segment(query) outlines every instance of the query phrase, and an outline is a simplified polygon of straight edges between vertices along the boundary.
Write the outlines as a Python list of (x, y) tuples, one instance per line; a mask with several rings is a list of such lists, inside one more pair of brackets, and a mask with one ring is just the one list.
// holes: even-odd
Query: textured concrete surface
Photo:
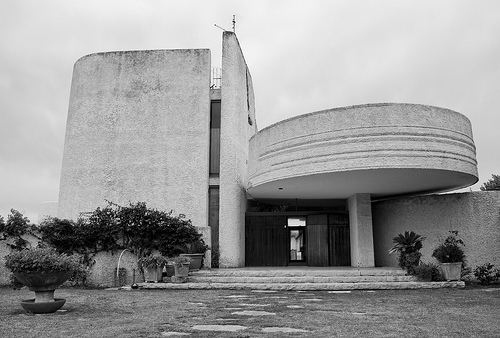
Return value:
[(375, 267), (372, 223), (371, 200), (370, 194), (356, 194), (348, 198), (349, 221), (350, 235), (351, 265), (354, 267)]
[(431, 256), (433, 249), (448, 236), (450, 230), (458, 230), (465, 243), (465, 252), (468, 265), (473, 267), (489, 262), (500, 267), (500, 192), (496, 191), (488, 192), (475, 192), (411, 197), (375, 202), (372, 206), (374, 239), (375, 247), (375, 262), (377, 266), (397, 266), (396, 256), (387, 254), (392, 245), (392, 238), (405, 231), (413, 231), (427, 238), (423, 241), (422, 257), (423, 261), (435, 261)]
[(338, 108), (302, 115), (276, 123), (259, 131), (250, 141), (249, 170), (249, 194), (257, 198), (345, 198), (356, 193), (371, 193), (378, 196), (427, 191), (441, 191), (471, 185), (477, 181), (476, 157), (470, 121), (464, 116), (451, 110), (423, 105), (383, 103)]
[(324, 290), (373, 290), (410, 289), (423, 289), (446, 288), (461, 288), (465, 287), (465, 282), (454, 282), (377, 282), (355, 283), (187, 283), (181, 284), (155, 283), (139, 284), (142, 289), (165, 289), (170, 290), (181, 289), (185, 290), (190, 289), (221, 289), (242, 290), (246, 289), (259, 290), (289, 291)]
[(247, 175), (248, 141), (256, 131), (254, 96), (251, 77), (238, 41), (235, 34), (231, 32), (223, 32), (222, 66), (221, 103), (221, 124), (220, 155), (221, 159), (220, 174), (220, 199), (219, 234), (220, 267), (239, 267), (244, 266), (245, 240), (245, 233), (244, 229), (245, 223)]
[(159, 50), (115, 52), (92, 54), (79, 59), (74, 66), (67, 123), (60, 188), (58, 216), (66, 218), (75, 218), (79, 212), (90, 211), (105, 204), (105, 199), (121, 204), (145, 200), (151, 207), (186, 214), (197, 227), (207, 227), (207, 207), (209, 138), (210, 80), (210, 51), (205, 49), (189, 50)]
[[(115, 251), (113, 252), (100, 252), (94, 257), (95, 263), (91, 268), (89, 272), (89, 276), (87, 282), (89, 286), (98, 287), (110, 287), (117, 286), (116, 284), (118, 280), (116, 276), (116, 271), (121, 251)], [(137, 256), (127, 251), (122, 256), (120, 263), (120, 269), (124, 268), (126, 272), (124, 281), (125, 285), (131, 285), (133, 282), (133, 271), (135, 268), (136, 274), (136, 282), (139, 283), (144, 281), (142, 274), (139, 273), (137, 262)]]

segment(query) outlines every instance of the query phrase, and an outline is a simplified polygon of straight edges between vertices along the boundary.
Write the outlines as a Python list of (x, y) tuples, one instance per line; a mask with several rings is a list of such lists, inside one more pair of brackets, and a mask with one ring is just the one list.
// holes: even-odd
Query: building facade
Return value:
[[(220, 267), (310, 265), (315, 266), (353, 266), (366, 267), (389, 264), (385, 257), (378, 258), (385, 226), (373, 214), (387, 200), (451, 190), (477, 183), (477, 168), (470, 121), (464, 116), (451, 110), (423, 105), (382, 103), (331, 109), (291, 118), (258, 131), (255, 116), (255, 102), (250, 73), (235, 33), (223, 32), (221, 88), (210, 87), (211, 62), (209, 50), (163, 50), (98, 53), (83, 57), (75, 63), (70, 99), (61, 180), (58, 213), (59, 217), (74, 218), (81, 212), (92, 210), (109, 200), (121, 204), (143, 200), (153, 207), (185, 214), (198, 227), (213, 250), (218, 251)], [(386, 237), (391, 238), (397, 234), (387, 232)]]

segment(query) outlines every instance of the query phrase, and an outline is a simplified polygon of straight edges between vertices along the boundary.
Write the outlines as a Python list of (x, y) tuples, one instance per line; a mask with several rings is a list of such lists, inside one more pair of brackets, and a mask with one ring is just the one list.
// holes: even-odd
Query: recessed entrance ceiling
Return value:
[(251, 187), (247, 190), (250, 196), (257, 199), (264, 198), (287, 198), (312, 199), (337, 198), (341, 199), (346, 198), (356, 193), (371, 193), (374, 198), (406, 194), (413, 194), (450, 191), (476, 183), (478, 178), (473, 175), (453, 171), (429, 169), (390, 168), (392, 169), (380, 169), (360, 170), (345, 172), (336, 172), (295, 177), (270, 182)]

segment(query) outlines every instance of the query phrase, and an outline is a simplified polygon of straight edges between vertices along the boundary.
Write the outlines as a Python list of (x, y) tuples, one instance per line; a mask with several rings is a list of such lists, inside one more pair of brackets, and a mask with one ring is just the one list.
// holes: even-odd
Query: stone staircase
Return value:
[(411, 276), (407, 276), (403, 270), (396, 268), (357, 268), (343, 267), (339, 268), (331, 267), (326, 268), (308, 267), (264, 267), (262, 268), (237, 268), (202, 270), (190, 273), (187, 283), (178, 284), (170, 283), (141, 283), (140, 286), (145, 289), (228, 289), (275, 290), (356, 290), (397, 289), (409, 289), (455, 287), (465, 287), (464, 282), (422, 282)]

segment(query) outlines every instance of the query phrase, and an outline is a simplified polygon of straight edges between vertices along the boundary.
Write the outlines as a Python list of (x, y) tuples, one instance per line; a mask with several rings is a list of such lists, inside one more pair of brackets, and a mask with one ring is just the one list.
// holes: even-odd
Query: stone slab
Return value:
[(221, 325), (218, 324), (214, 325), (196, 325), (192, 327), (192, 329), (202, 331), (206, 331), (225, 332), (235, 332), (247, 329), (247, 327), (239, 325)]

